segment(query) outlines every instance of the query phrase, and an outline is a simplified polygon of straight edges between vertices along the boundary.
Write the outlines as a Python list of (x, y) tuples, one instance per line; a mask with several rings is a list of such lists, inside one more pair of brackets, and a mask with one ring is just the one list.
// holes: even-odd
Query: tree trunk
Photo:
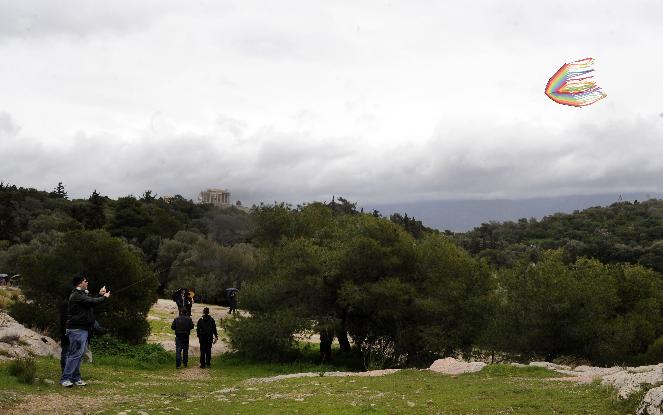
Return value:
[(351, 346), (348, 338), (347, 329), (347, 311), (344, 310), (342, 314), (340, 326), (337, 326), (337, 331), (336, 335), (338, 339), (341, 352), (351, 352)]
[(333, 338), (333, 330), (320, 330), (320, 355), (321, 363), (326, 363), (332, 360), (331, 359), (332, 349), (331, 349)]

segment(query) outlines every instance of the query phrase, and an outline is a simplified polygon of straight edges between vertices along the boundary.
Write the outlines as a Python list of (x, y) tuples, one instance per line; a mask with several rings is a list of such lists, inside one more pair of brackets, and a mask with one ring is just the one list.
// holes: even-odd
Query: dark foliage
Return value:
[(115, 335), (130, 342), (142, 342), (149, 333), (149, 325), (145, 318), (150, 307), (156, 299), (156, 277), (146, 266), (139, 255), (122, 241), (109, 235), (104, 231), (75, 231), (48, 239), (38, 239), (21, 249), (19, 245), (11, 251), (16, 257), (17, 270), (22, 274), (21, 288), (29, 302), (14, 304), (10, 311), (18, 320), (30, 326), (49, 331), (53, 336), (58, 337), (59, 313), (58, 306), (67, 292), (71, 290), (71, 277), (79, 272), (85, 272), (90, 280), (90, 293), (96, 293), (104, 284), (111, 292), (130, 286), (131, 288), (114, 295), (96, 310), (96, 314), (102, 325)]
[(524, 258), (531, 256), (536, 250), (564, 248), (571, 257), (585, 256), (595, 258), (605, 263), (615, 263), (619, 262), (640, 263), (663, 273), (663, 264), (660, 260), (663, 249), (663, 201), (651, 199), (645, 202), (620, 202), (607, 207), (595, 207), (569, 214), (558, 213), (544, 218), (540, 221), (533, 219), (521, 219), (516, 222), (494, 222), (486, 223), (465, 234), (456, 234), (455, 238), (460, 245), (473, 254), (486, 259), (495, 266), (509, 266)]
[[(483, 326), (490, 311), (490, 282), (487, 271), (468, 255), (443, 237), (431, 235), (418, 243), (398, 225), (386, 219), (354, 211), (351, 205), (335, 212), (330, 205), (314, 203), (293, 209), (283, 203), (256, 208), (257, 224), (255, 238), (269, 249), (266, 264), (256, 279), (243, 290), (243, 307), (249, 310), (253, 317), (236, 322), (246, 337), (258, 331), (249, 328), (265, 323), (262, 319), (271, 312), (288, 313), (297, 321), (308, 321), (311, 329), (320, 334), (320, 360), (331, 360), (331, 341), (337, 336), (342, 350), (349, 349), (348, 334), (366, 356), (384, 355), (377, 359), (383, 364), (428, 364), (435, 356), (470, 347)], [(295, 325), (278, 328), (286, 332)], [(271, 321), (278, 325), (284, 321)]]
[(34, 358), (30, 357), (25, 357), (14, 360), (8, 365), (7, 370), (10, 375), (16, 377), (19, 382), (23, 383), (30, 384), (34, 383), (36, 375), (37, 370), (36, 365)]
[(548, 361), (563, 355), (586, 359), (600, 365), (654, 363), (660, 356), (663, 331), (663, 278), (658, 274), (639, 265), (621, 264), (603, 264), (596, 260), (579, 258), (570, 263), (564, 251), (544, 251), (538, 262), (521, 261), (511, 269), (504, 269), (499, 272), (499, 305), (489, 332), (489, 342), (494, 349), (522, 354), (526, 356), (544, 356)]
[(161, 364), (172, 361), (171, 355), (163, 349), (162, 345), (154, 344), (130, 344), (122, 341), (114, 337), (105, 334), (100, 336), (94, 336), (91, 341), (91, 349), (97, 354), (117, 358), (117, 357), (129, 359), (135, 361), (135, 365), (146, 368), (152, 368)]

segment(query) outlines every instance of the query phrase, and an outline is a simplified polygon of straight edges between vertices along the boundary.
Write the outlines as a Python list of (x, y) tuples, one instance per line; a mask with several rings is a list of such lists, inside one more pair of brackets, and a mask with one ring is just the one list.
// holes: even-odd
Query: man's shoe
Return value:
[(187, 367), (187, 363), (185, 363), (182, 365), (186, 368)]
[(87, 384), (86, 382), (81, 379), (73, 383), (77, 386), (86, 386)]
[(66, 380), (60, 383), (64, 387), (73, 387), (74, 383), (69, 380)]

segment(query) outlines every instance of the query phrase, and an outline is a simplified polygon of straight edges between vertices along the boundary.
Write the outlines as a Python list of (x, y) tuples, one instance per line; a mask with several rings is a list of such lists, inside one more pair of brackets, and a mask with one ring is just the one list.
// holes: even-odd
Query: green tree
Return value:
[(650, 245), (644, 252), (642, 256), (639, 258), (638, 262), (643, 265), (651, 268), (659, 272), (663, 272), (663, 240), (658, 240)]
[(111, 235), (124, 237), (131, 242), (140, 243), (148, 236), (147, 226), (152, 222), (150, 215), (142, 204), (132, 196), (124, 197), (118, 199), (114, 206), (114, 214), (109, 224), (108, 229)]
[(252, 279), (263, 261), (263, 255), (260, 250), (248, 244), (239, 244), (232, 246), (223, 246), (201, 234), (188, 231), (180, 231), (171, 239), (164, 240), (160, 247), (156, 261), (162, 293), (169, 293), (183, 287), (187, 287), (195, 291), (198, 301), (220, 304), (227, 303), (225, 289), (231, 287), (241, 288), (248, 281)]
[[(491, 286), (487, 271), (467, 254), (442, 237), (422, 240), (421, 246), (400, 226), (384, 218), (348, 211), (335, 212), (324, 204), (314, 203), (293, 209), (278, 206), (263, 207), (256, 234), (271, 235), (260, 240), (268, 242), (267, 262), (255, 280), (242, 292), (243, 304), (255, 321), (269, 321), (270, 312), (291, 316), (288, 326), (319, 332), (321, 360), (330, 360), (332, 340), (337, 337), (343, 350), (349, 348), (348, 334), (367, 357), (380, 353), (383, 364), (391, 364), (406, 361), (424, 364), (437, 355), (471, 345), (484, 322), (485, 300), (489, 297)], [(417, 256), (421, 255), (421, 265), (417, 265)], [(447, 302), (442, 306), (435, 305), (441, 300)], [(433, 341), (440, 336), (449, 339)], [(446, 270), (435, 270), (442, 265)], [(269, 229), (260, 229), (263, 223)]]
[(146, 320), (148, 310), (156, 299), (156, 277), (148, 268), (139, 255), (121, 240), (110, 236), (104, 231), (77, 231), (57, 235), (49, 240), (37, 239), (22, 248), (15, 248), (17, 254), (14, 259), (17, 271), (22, 274), (21, 288), (28, 301), (24, 303), (15, 303), (11, 311), (18, 320), (43, 330), (49, 330), (53, 333), (58, 321), (58, 307), (65, 293), (71, 289), (71, 278), (78, 272), (85, 272), (90, 280), (90, 292), (95, 293), (104, 285), (111, 291), (112, 295), (108, 302), (97, 311), (97, 316), (102, 325), (119, 338), (134, 342), (144, 341), (149, 333), (149, 325)]
[(64, 186), (61, 181), (58, 184), (51, 193), (51, 195), (57, 198), (66, 199), (67, 199), (68, 196)]
[(85, 214), (83, 222), (86, 229), (90, 230), (103, 228), (106, 223), (105, 206), (106, 203), (105, 198), (100, 195), (95, 189), (88, 200), (89, 204)]
[(33, 220), (31, 222), (29, 226), (29, 231), (33, 234), (35, 234), (52, 231), (65, 232), (79, 229), (81, 228), (81, 224), (73, 218), (62, 211), (57, 210), (47, 214), (42, 214), (38, 216)]
[(146, 190), (140, 199), (141, 201), (146, 203), (150, 203), (156, 200), (156, 196), (152, 195), (152, 191), (150, 190)]
[(255, 221), (256, 225), (251, 236), (251, 241), (258, 245), (269, 246), (274, 246), (283, 238), (293, 237), (296, 233), (296, 213), (289, 204), (279, 203), (280, 204), (254, 206), (250, 212)]
[(553, 251), (545, 251), (537, 263), (520, 262), (511, 269), (504, 269), (499, 272), (499, 308), (491, 329), (492, 346), (498, 349), (530, 356), (538, 355), (550, 360), (563, 355), (575, 356), (588, 359), (598, 364), (640, 363), (647, 359), (647, 350), (663, 333), (663, 281), (659, 275), (641, 266), (628, 264), (603, 264), (596, 260), (582, 257), (571, 263), (562, 249)]

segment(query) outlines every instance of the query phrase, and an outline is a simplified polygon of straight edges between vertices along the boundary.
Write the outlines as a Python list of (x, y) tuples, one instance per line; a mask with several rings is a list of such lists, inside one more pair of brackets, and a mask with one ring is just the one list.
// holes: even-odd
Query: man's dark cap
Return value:
[(206, 306), (203, 310), (203, 314), (208, 315), (209, 315), (209, 308), (207, 307)]

